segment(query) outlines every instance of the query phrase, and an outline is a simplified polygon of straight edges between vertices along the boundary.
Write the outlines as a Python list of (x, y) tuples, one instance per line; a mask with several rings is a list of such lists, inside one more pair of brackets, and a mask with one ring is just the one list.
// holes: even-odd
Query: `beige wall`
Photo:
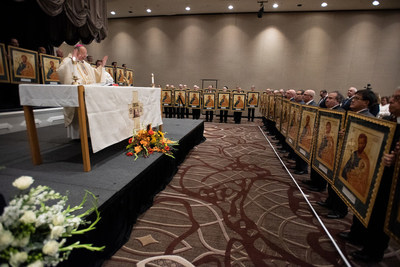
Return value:
[(254, 14), (205, 15), (117, 19), (109, 20), (109, 31), (107, 39), (100, 43), (93, 43), (88, 46), (89, 53), (97, 59), (108, 53), (110, 62), (117, 61), (119, 66), (124, 62), (135, 71), (135, 86), (148, 86), (151, 82), (151, 73), (154, 73), (156, 84), (176, 84), (201, 85), (201, 79), (219, 79), (219, 88), (226, 84), (229, 88), (239, 86), (246, 90), (253, 84), (259, 89), (272, 88), (277, 89), (281, 88), (338, 90), (345, 93), (350, 85), (362, 89), (368, 82), (383, 95), (389, 95), (400, 83), (400, 11), (354, 12), (269, 13), (260, 19)]

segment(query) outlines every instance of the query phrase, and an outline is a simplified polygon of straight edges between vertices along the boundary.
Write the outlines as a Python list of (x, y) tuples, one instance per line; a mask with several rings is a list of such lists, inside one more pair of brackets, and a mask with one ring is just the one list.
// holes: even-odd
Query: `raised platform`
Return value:
[[(12, 185), (13, 180), (22, 175), (32, 176), (35, 180), (33, 186), (46, 185), (63, 194), (69, 191), (69, 204), (74, 205), (79, 204), (86, 189), (97, 195), (101, 219), (94, 231), (89, 232), (84, 236), (80, 236), (79, 240), (83, 243), (92, 243), (98, 246), (106, 245), (106, 249), (102, 252), (91, 252), (84, 250), (75, 250), (63, 265), (68, 266), (99, 266), (128, 240), (132, 227), (138, 216), (152, 205), (153, 197), (167, 185), (190, 150), (203, 140), (204, 123), (200, 120), (178, 119), (164, 119), (163, 131), (167, 132), (167, 137), (173, 140), (179, 140), (178, 150), (175, 154), (175, 159), (161, 154), (154, 154), (147, 158), (140, 158), (135, 161), (125, 155), (126, 140), (116, 144), (90, 156), (93, 170), (89, 172), (82, 172), (82, 155), (79, 141), (73, 141), (66, 138), (66, 129), (61, 125), (38, 128), (39, 141), (43, 159), (43, 164), (34, 167), (31, 161), (26, 131), (2, 135), (0, 141), (0, 192), (7, 201), (18, 192)], [(89, 202), (85, 208), (90, 208)]]

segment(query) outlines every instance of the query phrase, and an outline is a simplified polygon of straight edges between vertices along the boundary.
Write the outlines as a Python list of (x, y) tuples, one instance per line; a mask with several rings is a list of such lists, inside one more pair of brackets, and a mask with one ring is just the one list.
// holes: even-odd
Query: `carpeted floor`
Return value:
[[(130, 239), (104, 266), (134, 266), (136, 262), (149, 257), (159, 255), (178, 255), (199, 266), (345, 266), (347, 258), (352, 266), (365, 266), (365, 264), (348, 259), (347, 255), (358, 248), (347, 244), (337, 239), (337, 233), (349, 229), (352, 215), (340, 220), (330, 220), (323, 217), (329, 211), (316, 205), (316, 201), (326, 198), (326, 193), (307, 192), (297, 185), (297, 181), (306, 177), (296, 176), (292, 179), (283, 166), (266, 138), (270, 139), (261, 128), (261, 120), (251, 124), (246, 121), (239, 125), (233, 124), (205, 123), (205, 141), (192, 150), (167, 188), (156, 197), (154, 204), (138, 221), (133, 228)], [(394, 243), (388, 250), (384, 260), (375, 266), (400, 266), (398, 246)], [(333, 243), (331, 239), (335, 239), (337, 243)]]

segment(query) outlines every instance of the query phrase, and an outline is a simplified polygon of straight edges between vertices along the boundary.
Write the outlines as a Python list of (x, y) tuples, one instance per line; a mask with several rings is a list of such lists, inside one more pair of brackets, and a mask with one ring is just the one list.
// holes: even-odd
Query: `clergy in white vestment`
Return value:
[[(68, 55), (67, 57), (63, 59), (57, 70), (57, 72), (60, 78), (60, 82), (63, 84), (71, 84), (74, 82), (74, 78), (77, 78), (76, 83), (80, 85), (92, 84), (97, 83), (106, 83), (106, 78), (104, 69), (108, 56), (106, 56), (103, 58), (101, 66), (94, 68), (89, 63), (84, 60), (87, 56), (87, 49), (82, 45), (79, 44), (74, 47), (73, 53)], [(79, 138), (79, 125), (77, 116), (77, 112), (76, 108), (65, 107), (64, 112), (65, 125), (67, 128), (68, 137), (75, 139)]]

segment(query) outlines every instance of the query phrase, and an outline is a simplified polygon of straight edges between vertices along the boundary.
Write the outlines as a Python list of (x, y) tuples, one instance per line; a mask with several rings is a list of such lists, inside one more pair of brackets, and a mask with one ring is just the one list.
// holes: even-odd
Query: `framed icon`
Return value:
[(108, 65), (107, 65), (103, 68), (105, 68), (105, 71), (109, 73), (114, 80), (114, 70), (112, 66)]
[(400, 243), (400, 178), (399, 180), (400, 172), (400, 157), (397, 157), (397, 159), (394, 170), (394, 174), (392, 179), (392, 183), (390, 192), (387, 213), (384, 227), (384, 231), (392, 238), (398, 242), (396, 243)]
[(301, 117), (301, 106), (303, 106), (299, 104), (294, 102), (290, 102), (290, 112), (288, 125), (286, 139), (286, 141), (295, 151), (296, 147), (297, 138), (298, 136), (299, 124)]
[(170, 107), (173, 105), (173, 100), (172, 96), (173, 96), (172, 90), (167, 89), (163, 89), (161, 93), (161, 102), (163, 106)]
[(175, 95), (174, 102), (174, 106), (177, 107), (182, 107), (186, 106), (186, 91), (184, 90), (175, 90), (174, 95)]
[(396, 124), (392, 122), (364, 116), (353, 112), (348, 112), (346, 117), (345, 134), (341, 147), (341, 151), (334, 180), (334, 188), (342, 199), (346, 202), (353, 212), (366, 227), (368, 224), (369, 220), (381, 180), (384, 167), (382, 160), (383, 154), (389, 152), (390, 147), (393, 137)]
[(125, 77), (125, 72), (124, 68), (120, 67), (117, 67), (116, 74), (116, 79), (115, 83), (119, 84), (120, 85), (125, 85), (126, 82)]
[(231, 97), (230, 93), (226, 92), (218, 92), (217, 97), (218, 98), (217, 107), (218, 110), (229, 110), (231, 106)]
[(188, 94), (188, 107), (193, 108), (197, 108), (197, 109), (201, 108), (201, 102), (200, 104), (201, 99), (201, 95), (200, 91), (189, 91)]
[(60, 82), (57, 70), (61, 62), (61, 59), (62, 58), (44, 54), (40, 54), (40, 59), (42, 71), (41, 70), (42, 76), (42, 80), (44, 84), (59, 84)]
[(281, 125), (282, 107), (282, 96), (276, 96), (275, 99), (275, 126), (278, 131), (282, 130), (281, 129)]
[(133, 78), (133, 70), (129, 69), (127, 69), (126, 72), (126, 76), (127, 86), (133, 86), (134, 79)]
[(315, 128), (315, 124), (317, 117), (318, 112), (318, 108), (314, 106), (302, 105), (301, 113), (301, 119), (299, 127), (299, 131), (296, 146), (296, 152), (305, 162), (310, 163), (312, 154), (313, 143), (315, 134), (314, 135)]
[(275, 95), (271, 94), (272, 95), (268, 95), (268, 119), (272, 121), (275, 121)]
[(216, 96), (215, 93), (203, 93), (203, 102), (202, 100), (203, 105), (202, 108), (206, 110), (215, 110), (216, 106), (215, 101), (216, 100), (215, 97)]
[(286, 137), (289, 123), (290, 109), (290, 101), (286, 98), (282, 100), (281, 124), (280, 131), (283, 136)]
[(320, 109), (317, 120), (317, 131), (315, 135), (316, 139), (314, 143), (314, 156), (312, 162), (312, 168), (316, 171), (328, 182), (332, 185), (337, 162), (336, 160), (340, 146), (339, 132), (343, 127), (345, 119), (345, 112), (336, 111), (327, 109)]
[(247, 92), (247, 100), (246, 102), (247, 108), (257, 108), (259, 105), (259, 97), (260, 93), (255, 91), (251, 91)]
[(9, 46), (8, 49), (8, 53), (10, 56), (10, 65), (11, 83), (39, 83), (38, 60), (38, 53), (35, 51), (25, 49), (17, 47)]
[(246, 94), (244, 93), (233, 93), (232, 96), (232, 110), (235, 111), (244, 111), (246, 107), (245, 108), (246, 98)]
[(5, 45), (2, 43), (0, 43), (0, 82), (5, 83), (9, 83), (10, 81), (9, 71), (8, 64), (7, 54), (5, 49)]

